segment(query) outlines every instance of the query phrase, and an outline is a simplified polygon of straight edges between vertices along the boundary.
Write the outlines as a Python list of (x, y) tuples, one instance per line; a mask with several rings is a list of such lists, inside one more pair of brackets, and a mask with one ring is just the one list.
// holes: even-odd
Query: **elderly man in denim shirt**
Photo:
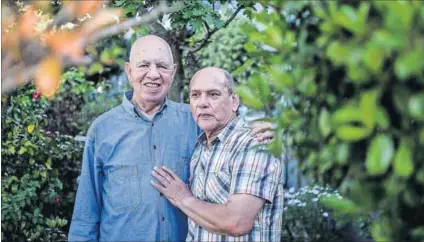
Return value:
[[(166, 98), (169, 89), (176, 71), (169, 45), (162, 39), (156, 36), (150, 35), (138, 39), (131, 48), (130, 59), (125, 65), (125, 71), (133, 89), (124, 95), (122, 104), (97, 118), (92, 124), (87, 134), (79, 183), (68, 241), (183, 241), (187, 234), (187, 218), (181, 211), (173, 206), (158, 192), (150, 184), (152, 167), (166, 166), (175, 171), (184, 182), (188, 183), (190, 158), (200, 131), (193, 119), (187, 104), (176, 103)], [(265, 125), (256, 130), (263, 133), (259, 139), (269, 137), (269, 132), (262, 132)]]

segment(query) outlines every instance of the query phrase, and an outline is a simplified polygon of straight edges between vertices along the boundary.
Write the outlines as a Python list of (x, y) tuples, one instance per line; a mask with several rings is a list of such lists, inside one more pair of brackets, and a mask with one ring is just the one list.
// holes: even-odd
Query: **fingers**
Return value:
[(165, 191), (163, 190), (165, 190), (163, 186), (156, 183), (152, 180), (151, 181), (152, 186), (156, 188), (160, 193), (164, 194)]
[(263, 141), (268, 140), (273, 138), (274, 134), (274, 132), (269, 130), (267, 131), (262, 133), (260, 137), (262, 139), (260, 140), (259, 141), (259, 137), (258, 136), (258, 141), (262, 142), (260, 141)]
[(258, 134), (263, 133), (267, 131), (272, 130), (273, 126), (273, 124), (269, 122), (262, 122), (256, 121), (258, 122), (253, 122), (251, 126), (252, 130), (252, 135), (256, 136)]
[(171, 170), (164, 166), (162, 166), (162, 169), (168, 173), (170, 177), (173, 177), (171, 178), (176, 179), (181, 180), (178, 175)]
[(159, 171), (155, 169), (155, 170), (152, 171), (153, 178), (154, 176), (161, 184), (161, 185), (165, 187), (169, 185), (170, 183), (170, 181), (165, 177), (159, 173)]

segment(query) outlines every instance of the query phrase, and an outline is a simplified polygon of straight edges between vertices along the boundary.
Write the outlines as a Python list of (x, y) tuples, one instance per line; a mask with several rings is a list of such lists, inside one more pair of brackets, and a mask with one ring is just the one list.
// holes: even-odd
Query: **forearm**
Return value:
[(197, 224), (209, 231), (214, 233), (221, 234), (229, 235), (228, 227), (226, 225), (226, 221), (231, 221), (232, 214), (230, 210), (226, 204), (216, 204), (203, 201), (196, 198), (193, 196), (183, 200), (179, 208), (189, 217)]

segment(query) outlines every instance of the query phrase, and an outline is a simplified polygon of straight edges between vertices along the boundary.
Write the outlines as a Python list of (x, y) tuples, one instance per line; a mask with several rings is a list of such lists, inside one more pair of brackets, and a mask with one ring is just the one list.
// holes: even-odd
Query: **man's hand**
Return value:
[(268, 122), (260, 122), (256, 121), (251, 124), (252, 132), (252, 134), (258, 142), (262, 142), (271, 140), (274, 136), (273, 126), (272, 123)]
[(168, 200), (176, 207), (180, 207), (182, 200), (186, 198), (193, 197), (193, 196), (187, 185), (171, 170), (163, 166), (162, 168), (155, 167), (153, 171), (152, 170), (152, 175), (161, 183), (158, 184), (151, 180), (152, 187), (153, 186), (160, 192), (165, 195)]

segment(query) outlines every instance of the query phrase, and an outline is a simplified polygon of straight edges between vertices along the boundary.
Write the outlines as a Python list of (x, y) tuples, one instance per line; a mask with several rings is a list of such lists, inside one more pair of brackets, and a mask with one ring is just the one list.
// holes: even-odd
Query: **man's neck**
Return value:
[(133, 97), (131, 101), (131, 102), (137, 109), (140, 112), (144, 115), (151, 120), (152, 120), (154, 115), (158, 112), (164, 103), (165, 101), (165, 99), (158, 103), (150, 102), (146, 102), (139, 100), (137, 100)]
[(234, 116), (229, 119), (226, 124), (219, 128), (210, 132), (205, 132), (207, 142), (207, 146), (208, 148), (211, 147), (212, 142), (213, 142), (226, 126), (234, 120), (237, 116), (234, 115)]

